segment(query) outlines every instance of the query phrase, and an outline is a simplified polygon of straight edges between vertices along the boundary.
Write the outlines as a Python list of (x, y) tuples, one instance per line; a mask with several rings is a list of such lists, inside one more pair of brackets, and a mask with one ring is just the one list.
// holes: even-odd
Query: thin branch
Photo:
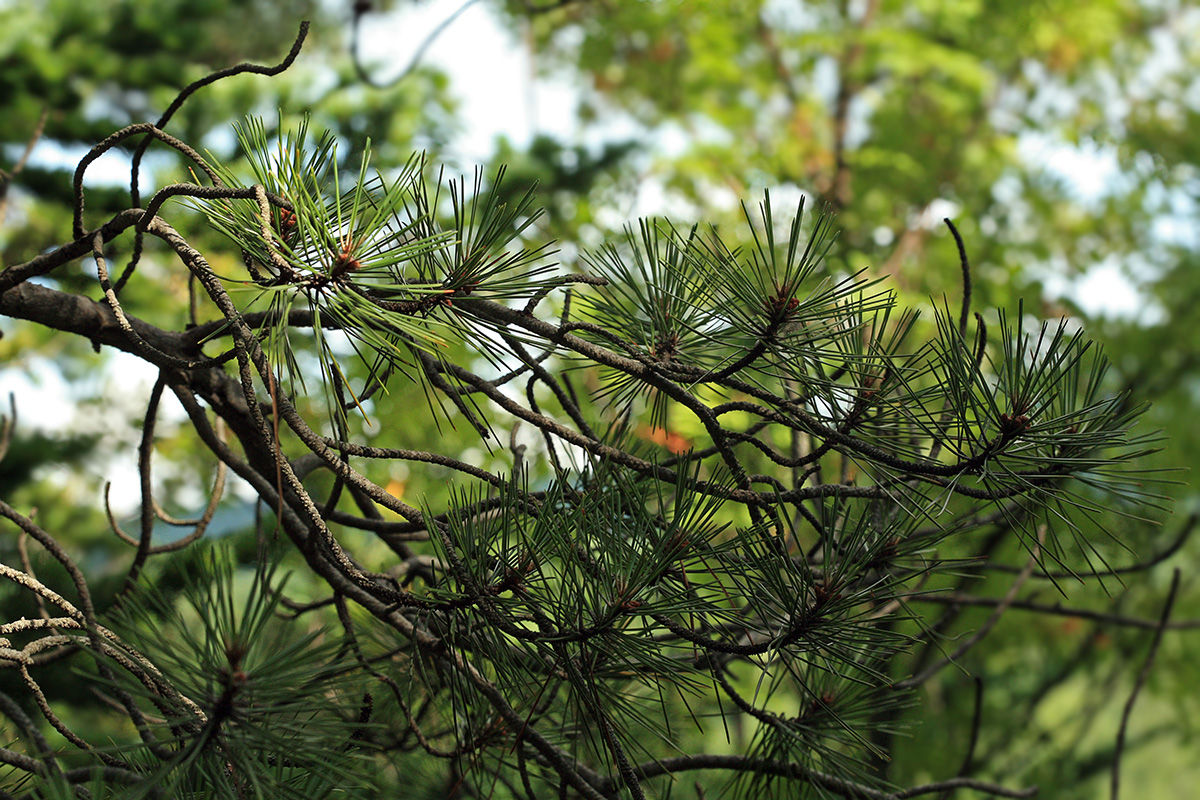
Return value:
[[(1157, 629), (1160, 624), (1156, 621), (1117, 614), (1065, 607), (1059, 603), (1050, 604), (1018, 599), (1006, 604), (1009, 608), (1056, 616), (1061, 616), (1085, 619), (1126, 627), (1153, 630)], [(908, 602), (936, 603), (942, 605), (995, 607), (1004, 602), (1002, 598), (983, 597), (958, 593), (945, 595), (933, 594), (915, 595), (908, 598)], [(1187, 630), (1200, 629), (1200, 618), (1170, 622), (1166, 624), (1166, 630)]]
[(703, 754), (668, 758), (636, 765), (633, 769), (644, 779), (687, 771), (712, 769), (744, 772), (802, 780), (818, 787), (825, 792), (857, 800), (901, 800), (956, 789), (971, 789), (998, 797), (1015, 798), (1027, 798), (1037, 795), (1038, 788), (1009, 789), (993, 783), (966, 778), (957, 778), (926, 784), (895, 792), (879, 790), (790, 762), (733, 755)]
[(970, 266), (964, 242), (957, 229), (949, 218), (944, 218), (944, 222), (949, 229), (957, 245), (962, 273), (963, 295), (958, 329), (960, 337), (965, 340), (970, 310), (972, 290), (972, 282)]
[[(274, 66), (265, 66), (244, 62), (212, 73), (191, 83), (179, 93), (154, 126), (162, 131), (177, 111), (181, 108), (190, 96), (200, 89), (224, 78), (246, 73), (275, 76), (288, 69), (294, 62), (301, 50), (308, 33), (310, 25), (309, 21), (302, 21), (291, 48), (283, 60)], [(132, 158), (130, 176), (131, 203), (135, 206), (140, 205), (139, 173), (142, 159), (149, 146), (154, 140), (154, 136), (145, 136), (141, 140)], [(114, 285), (114, 292), (119, 294), (139, 263), (143, 249), (144, 231), (140, 229), (135, 232), (133, 251), (129, 261)]]
[[(1035, 571), (1031, 577), (1035, 579), (1044, 579), (1054, 581), (1072, 579), (1081, 580), (1085, 578), (1099, 578), (1132, 574), (1146, 571), (1166, 561), (1180, 551), (1200, 523), (1200, 511), (1193, 511), (1183, 522), (1175, 536), (1167, 546), (1149, 558), (1127, 566), (1102, 570), (1080, 571)], [(987, 562), (978, 565), (978, 569), (997, 572), (1019, 573), (1022, 569), (1012, 565)]]
[(145, 134), (161, 141), (180, 152), (191, 160), (206, 173), (215, 186), (224, 185), (217, 173), (198, 152), (189, 145), (160, 130), (155, 126), (148, 123), (140, 123), (128, 126), (114, 133), (92, 148), (80, 161), (76, 168), (73, 179), (74, 209), (73, 234), (76, 239), (83, 238), (85, 231), (83, 224), (84, 201), (83, 180), (87, 169), (93, 162), (125, 140), (140, 135)]
[[(0, 273), (0, 298), (6, 299), (10, 289), (33, 278), (46, 274), (58, 267), (71, 262), (92, 252), (94, 245), (94, 237), (98, 232), (105, 243), (114, 239), (124, 231), (140, 222), (144, 215), (144, 210), (135, 208), (126, 210), (118, 214), (100, 228), (77, 236), (75, 240), (46, 253), (41, 254), (26, 262), (10, 266)], [(73, 330), (70, 328), (63, 328), (48, 319), (39, 321), (58, 330)]]
[(1181, 572), (1178, 567), (1173, 570), (1172, 581), (1151, 645), (1132, 691), (1124, 706), (1114, 750), (1111, 780), (1111, 800), (1118, 800), (1120, 785), (1120, 764), (1124, 748), (1128, 725), (1136, 699), (1147, 680), (1163, 637), (1175, 600), (1180, 582)]
[(424, 39), (413, 54), (408, 63), (397, 76), (387, 81), (381, 82), (371, 77), (363, 63), (361, 53), (361, 19), (370, 9), (370, 3), (355, 3), (351, 39), (351, 54), (354, 67), (359, 79), (369, 86), (376, 89), (385, 89), (395, 86), (411, 75), (420, 64), (425, 54), (440, 35), (444, 32), (466, 11), (479, 0), (467, 0), (464, 4), (438, 24)]
[(1036, 567), (1046, 533), (1046, 525), (1041, 525), (1038, 530), (1037, 542), (1025, 568), (1012, 583), (1005, 595), (997, 604), (993, 612), (979, 629), (961, 644), (954, 652), (935, 663), (919, 674), (896, 684), (894, 688), (899, 690), (921, 685), (946, 666), (957, 661), (986, 636), (988, 635), (1009, 607), (1016, 599), (1017, 595)]
[[(155, 129), (163, 130), (177, 111), (181, 108), (191, 95), (200, 89), (225, 78), (247, 73), (268, 76), (275, 76), (287, 70), (294, 62), (302, 48), (310, 28), (310, 22), (306, 20), (300, 23), (297, 35), (289, 51), (282, 61), (272, 67), (245, 62), (213, 72), (202, 78), (192, 82), (180, 92), (155, 124)], [(143, 139), (133, 157), (131, 171), (131, 189), (132, 205), (139, 205), (138, 173), (141, 160), (153, 137), (147, 137)]]

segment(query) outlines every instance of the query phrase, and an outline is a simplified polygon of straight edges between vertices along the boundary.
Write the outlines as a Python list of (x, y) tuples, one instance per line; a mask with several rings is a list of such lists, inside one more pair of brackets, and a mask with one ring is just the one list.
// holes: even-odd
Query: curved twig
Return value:
[(1133, 707), (1140, 692), (1147, 680), (1163, 637), (1176, 597), (1180, 582), (1181, 572), (1179, 568), (1174, 568), (1172, 580), (1151, 645), (1133, 688), (1124, 706), (1113, 754), (1113, 763), (1111, 777), (1111, 800), (1118, 800), (1120, 785), (1120, 764), (1125, 742), (1126, 734)]
[(370, 76), (362, 62), (360, 51), (361, 29), (361, 17), (370, 10), (369, 4), (355, 3), (351, 37), (351, 56), (356, 74), (362, 82), (375, 89), (385, 89), (397, 85), (408, 77), (419, 65), (426, 52), (440, 35), (452, 25), (455, 20), (479, 0), (466, 0), (464, 4), (446, 18), (429, 33), (414, 53), (405, 68), (394, 78), (385, 82), (378, 82)]
[(896, 683), (894, 689), (901, 690), (911, 688), (922, 684), (939, 672), (947, 665), (954, 663), (964, 655), (989, 633), (1016, 599), (1017, 595), (1036, 567), (1046, 534), (1046, 525), (1038, 527), (1037, 542), (1024, 569), (1011, 584), (1004, 596), (995, 607), (993, 612), (978, 630), (959, 645), (952, 654), (946, 656), (917, 675)]

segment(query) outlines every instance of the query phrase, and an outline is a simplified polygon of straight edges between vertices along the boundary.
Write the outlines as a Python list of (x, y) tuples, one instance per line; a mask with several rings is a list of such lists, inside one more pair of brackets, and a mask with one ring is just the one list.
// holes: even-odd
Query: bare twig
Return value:
[(369, 4), (361, 3), (355, 5), (351, 44), (351, 54), (355, 70), (360, 80), (375, 89), (385, 89), (397, 85), (411, 75), (420, 64), (425, 54), (440, 35), (444, 32), (466, 11), (479, 0), (467, 0), (460, 7), (441, 22), (428, 34), (415, 51), (407, 64), (397, 76), (387, 81), (377, 81), (368, 72), (362, 61), (360, 50), (361, 44), (361, 20), (363, 15), (370, 10)]
[[(1154, 630), (1159, 626), (1158, 621), (1105, 612), (1065, 607), (1059, 603), (1038, 603), (1030, 600), (1016, 599), (1007, 604), (1008, 608), (1049, 615), (1079, 618), (1126, 627)], [(944, 595), (934, 594), (915, 595), (908, 598), (908, 602), (936, 603), (940, 605), (997, 607), (1003, 602), (1002, 598), (983, 597), (958, 593)], [(1167, 630), (1191, 630), (1200, 628), (1200, 618), (1169, 622), (1165, 625)]]
[(1036, 567), (1046, 533), (1046, 528), (1043, 524), (1038, 530), (1037, 544), (1033, 549), (1025, 569), (1013, 582), (1004, 596), (997, 604), (993, 612), (979, 629), (969, 637), (951, 654), (931, 665), (927, 669), (915, 676), (899, 682), (895, 685), (895, 689), (905, 689), (921, 685), (946, 666), (956, 661), (988, 635), (1014, 601), (1030, 575)]
[(38, 120), (22, 154), (11, 171), (0, 170), (0, 227), (4, 224), (6, 218), (8, 199), (8, 191), (11, 180), (22, 172), (29, 157), (42, 135), (49, 112), (49, 108), (43, 108)]
[(1037, 794), (1037, 787), (1013, 790), (988, 782), (965, 778), (955, 778), (913, 787), (895, 792), (874, 789), (863, 784), (845, 780), (796, 764), (776, 760), (758, 759), (735, 755), (701, 755), (681, 756), (640, 764), (634, 768), (643, 779), (693, 770), (719, 770), (752, 772), (765, 776), (777, 776), (797, 779), (813, 784), (825, 792), (857, 800), (902, 800), (954, 789), (970, 789), (998, 797), (1027, 798)]
[(965, 245), (959, 232), (949, 218), (944, 218), (944, 222), (953, 236), (958, 249), (962, 274), (963, 293), (959, 323), (959, 334), (965, 341), (970, 310), (972, 290), (972, 280), (970, 266)]
[(1170, 614), (1174, 604), (1182, 573), (1179, 568), (1174, 568), (1172, 580), (1151, 645), (1131, 693), (1124, 706), (1113, 755), (1113, 763), (1111, 777), (1111, 800), (1118, 800), (1120, 785), (1120, 764), (1123, 752), (1128, 725), (1136, 699), (1147, 680), (1165, 631)]

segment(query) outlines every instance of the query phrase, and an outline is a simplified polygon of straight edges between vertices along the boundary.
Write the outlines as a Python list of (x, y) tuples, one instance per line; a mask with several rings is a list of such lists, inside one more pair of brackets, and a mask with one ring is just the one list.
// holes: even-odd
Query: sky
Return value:
[(537, 132), (546, 132), (560, 138), (572, 138), (579, 133), (575, 118), (576, 92), (567, 81), (532, 80), (534, 68), (529, 52), (513, 34), (501, 27), (487, 5), (473, 0), (432, 0), (422, 3), (402, 3), (396, 11), (363, 16), (362, 61), (372, 65), (372, 77), (383, 82), (403, 72), (411, 63), (414, 55), (440, 26), (447, 24), (424, 51), (420, 61), (445, 69), (452, 78), (453, 91), (462, 101), (463, 127), (451, 151), (466, 163), (486, 163), (493, 153), (495, 136), (503, 135), (519, 147), (528, 144)]

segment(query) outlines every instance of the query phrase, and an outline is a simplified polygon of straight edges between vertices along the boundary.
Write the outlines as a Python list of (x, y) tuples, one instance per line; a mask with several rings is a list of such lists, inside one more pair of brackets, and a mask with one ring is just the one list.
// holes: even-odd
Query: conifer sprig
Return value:
[[(397, 372), (424, 380), (414, 349), (442, 358), (450, 337), (477, 345), (480, 331), (494, 326), (461, 312), (454, 304), (462, 298), (526, 299), (543, 290), (552, 265), (542, 263), (551, 245), (528, 247), (519, 239), (541, 212), (532, 205), (532, 190), (512, 199), (502, 195), (503, 170), (487, 185), (478, 171), (469, 192), (465, 181), (449, 180), (450, 221), (441, 222), (442, 176), (430, 187), (420, 159), (414, 157), (391, 178), (370, 171), (369, 149), (362, 154), (356, 172), (346, 174), (334, 137), (324, 132), (311, 144), (307, 119), (288, 130), (282, 119), (272, 135), (261, 119), (252, 117), (234, 128), (255, 180), (266, 195), (253, 200), (196, 199), (213, 226), (240, 246), (249, 277), (234, 281), (253, 296), (242, 308), (245, 313), (264, 303), (269, 311), (259, 332), (271, 362), (283, 371), (288, 394), (306, 394), (305, 371), (296, 349), (292, 311), (305, 311), (311, 319), (311, 340), (324, 403), (337, 430), (344, 428), (346, 408), (361, 407), (357, 398), (382, 386)], [(351, 352), (366, 366), (366, 378), (358, 388), (351, 387), (354, 371), (341, 363)], [(247, 187), (237, 171), (223, 166), (216, 171), (229, 187)]]

